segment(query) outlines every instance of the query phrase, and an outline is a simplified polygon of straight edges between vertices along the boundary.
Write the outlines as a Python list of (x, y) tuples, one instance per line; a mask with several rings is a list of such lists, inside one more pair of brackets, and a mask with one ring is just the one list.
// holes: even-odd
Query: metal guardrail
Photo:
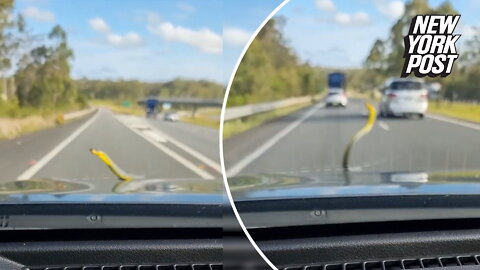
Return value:
[[(295, 97), (276, 101), (263, 103), (240, 106), (234, 107), (226, 108), (225, 112), (224, 121), (228, 121), (242, 118), (250, 116), (257, 114), (271, 111), (296, 105), (307, 103), (312, 101), (312, 96), (304, 96), (300, 97)], [(318, 95), (313, 97), (316, 101), (322, 96)]]

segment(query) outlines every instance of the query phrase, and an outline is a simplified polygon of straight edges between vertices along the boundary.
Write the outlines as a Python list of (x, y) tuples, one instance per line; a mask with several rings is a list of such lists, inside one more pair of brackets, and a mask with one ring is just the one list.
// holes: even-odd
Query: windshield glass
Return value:
[[(407, 79), (402, 76), (405, 46), (404, 41), (413, 18), (418, 14), (462, 14), (460, 22), (478, 28), (474, 13), (465, 3), (458, 2), (442, 5), (433, 1), (406, 1), (392, 8), (392, 17), (379, 12), (377, 1), (356, 2), (330, 1), (328, 6), (315, 5), (314, 1), (293, 1), (287, 4), (265, 24), (246, 52), (233, 79), (228, 98), (223, 133), (225, 166), (233, 197), (240, 201), (295, 198), (397, 195), (444, 194), (480, 194), (480, 135), (480, 91), (477, 86), (480, 59), (477, 51), (480, 41), (477, 34), (469, 35), (465, 28), (457, 27), (453, 33), (462, 35), (457, 44), (462, 51), (449, 76), (417, 76), (412, 73)], [(345, 95), (341, 97), (329, 89), (343, 87)]]
[[(257, 3), (238, 3), (224, 6), (221, 0), (203, 2), (187, 1), (113, 1), (106, 0), (92, 1), (67, 1), (60, 0), (38, 1), (6, 0), (0, 4), (0, 151), (0, 199), (20, 201), (104, 201), (141, 202), (155, 201), (187, 203), (221, 203), (223, 190), (218, 143), (218, 135), (221, 107), (229, 74), (235, 63), (250, 35), (266, 16), (278, 3), (274, 1), (260, 5), (262, 11), (249, 14), (248, 23), (244, 18), (246, 9), (255, 8)], [(222, 34), (224, 25), (228, 25), (234, 31), (223, 47)], [(149, 196), (126, 196), (133, 193), (142, 193)]]
[(406, 81), (395, 81), (397, 82), (392, 82), (389, 88), (394, 91), (397, 90), (421, 90), (422, 88), (422, 83), (418, 82)]

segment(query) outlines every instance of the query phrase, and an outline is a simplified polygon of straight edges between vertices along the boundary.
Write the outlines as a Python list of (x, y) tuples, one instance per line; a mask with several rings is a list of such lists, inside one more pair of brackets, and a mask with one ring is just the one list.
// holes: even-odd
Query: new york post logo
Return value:
[(452, 35), (458, 23), (461, 15), (417, 15), (412, 20), (408, 35), (404, 37), (405, 50), (403, 57), (405, 60), (402, 72), (401, 77), (406, 77), (413, 72), (416, 77), (425, 77), (423, 76), (435, 77), (440, 76), (445, 77), (451, 73), (454, 62), (459, 58), (456, 46), (456, 43), (461, 35)]

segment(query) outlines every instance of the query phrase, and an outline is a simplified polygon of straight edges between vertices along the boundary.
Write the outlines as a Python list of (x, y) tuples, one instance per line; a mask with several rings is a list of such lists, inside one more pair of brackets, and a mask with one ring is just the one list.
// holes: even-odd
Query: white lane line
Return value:
[[(139, 129), (132, 128), (132, 126), (127, 123), (125, 117), (117, 116), (115, 114), (115, 118), (121, 123), (135, 133), (149, 142), (157, 148), (193, 172), (198, 175), (203, 179), (210, 180), (214, 180), (215, 177), (200, 168), (193, 163), (177, 153), (170, 149), (168, 147), (146, 135), (138, 130)], [(143, 122), (145, 120), (140, 118), (136, 120)], [(141, 123), (147, 125), (147, 123)]]
[(380, 121), (378, 122), (378, 126), (379, 126), (383, 129), (387, 131), (391, 130), (390, 129), (388, 125), (389, 124), (384, 123), (386, 122)]
[(317, 110), (325, 106), (325, 103), (319, 103), (309, 110), (294, 122), (293, 122), (272, 137), (254, 151), (249, 154), (242, 159), (233, 166), (227, 170), (226, 175), (228, 177), (234, 176), (263, 154), (293, 130), (309, 117), (313, 115)]
[(478, 124), (468, 122), (447, 117), (436, 115), (429, 114), (425, 116), (431, 119), (432, 119), (449, 123), (477, 130), (480, 130), (480, 125)]
[(141, 132), (146, 136), (150, 137), (153, 140), (157, 142), (166, 143), (167, 141), (164, 137), (152, 130), (142, 130)]
[(216, 162), (197, 151), (170, 136), (154, 126), (149, 124), (151, 129), (179, 148), (186, 152), (197, 159), (202, 162), (206, 165), (212, 168), (221, 174), (222, 173), (221, 166)]
[(59, 144), (43, 157), (35, 164), (29, 168), (16, 178), (19, 180), (27, 180), (34, 176), (39, 171), (50, 161), (76, 138), (95, 121), (98, 117), (101, 109), (98, 109), (94, 116), (91, 117), (88, 121), (83, 124), (71, 134), (63, 141)]

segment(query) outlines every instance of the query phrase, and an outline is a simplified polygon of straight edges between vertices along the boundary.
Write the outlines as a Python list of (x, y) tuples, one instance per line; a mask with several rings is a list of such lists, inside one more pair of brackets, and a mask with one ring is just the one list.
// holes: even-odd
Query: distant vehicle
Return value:
[(175, 112), (166, 112), (164, 115), (164, 121), (177, 122), (179, 119), (179, 117), (177, 113)]
[(346, 77), (344, 73), (338, 72), (334, 72), (329, 74), (328, 75), (328, 94), (325, 103), (327, 107), (337, 106), (346, 107), (348, 103), (348, 99), (346, 93)]
[(348, 99), (344, 90), (342, 89), (330, 89), (330, 91), (328, 94), (326, 98), (325, 105), (327, 107), (331, 107), (335, 106), (346, 107), (348, 103)]
[(156, 118), (157, 116), (157, 108), (159, 103), (158, 100), (151, 98), (152, 99), (147, 99), (145, 102), (145, 108), (146, 118)]
[(340, 72), (333, 72), (328, 74), (328, 86), (329, 90), (332, 89), (340, 89), (345, 90), (346, 88), (346, 76), (344, 73)]
[(383, 89), (383, 94), (380, 105), (379, 112), (381, 117), (400, 116), (409, 117), (413, 115), (417, 115), (422, 119), (428, 107), (428, 91), (423, 81), (418, 79), (398, 78), (387, 80)]

